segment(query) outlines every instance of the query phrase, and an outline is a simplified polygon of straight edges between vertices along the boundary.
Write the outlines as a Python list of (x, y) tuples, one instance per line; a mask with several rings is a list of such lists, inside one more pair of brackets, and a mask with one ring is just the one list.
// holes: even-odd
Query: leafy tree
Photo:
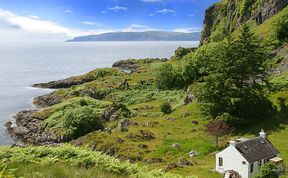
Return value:
[(234, 129), (221, 117), (217, 117), (215, 120), (206, 125), (207, 132), (215, 137), (216, 148), (219, 144), (219, 137), (220, 137), (233, 131)]
[[(250, 30), (248, 26), (244, 25), (239, 36), (236, 40), (229, 38), (226, 43), (217, 43), (222, 46), (217, 48), (221, 50), (212, 52), (214, 55), (213, 64), (208, 69), (208, 74), (205, 78), (206, 83), (203, 91), (200, 97), (207, 107), (206, 114), (216, 117), (226, 112), (243, 119), (253, 119), (246, 113), (253, 113), (258, 106), (253, 104), (262, 102), (267, 103), (264, 108), (272, 106), (264, 96), (262, 90), (263, 84), (266, 80), (266, 75), (264, 65), (263, 63), (267, 56), (264, 49), (261, 45), (259, 41)], [(256, 114), (265, 113), (266, 109), (263, 111)], [(246, 115), (242, 115), (245, 110)]]
[(275, 31), (276, 37), (280, 42), (285, 43), (283, 42), (288, 42), (288, 15), (285, 15), (281, 17), (275, 24)]
[(165, 101), (167, 102), (162, 103), (160, 107), (162, 112), (165, 114), (170, 114), (172, 112), (172, 108), (169, 102)]
[(157, 87), (161, 89), (165, 89), (182, 88), (186, 85), (185, 84), (182, 74), (182, 70), (180, 69), (176, 69), (169, 63), (165, 63), (167, 64), (160, 65), (162, 66), (158, 69), (156, 73), (156, 77)]
[(201, 47), (195, 52), (190, 54), (185, 57), (186, 63), (183, 70), (183, 78), (187, 86), (188, 85), (189, 85), (196, 81), (200, 80), (204, 77), (210, 74), (210, 72), (214, 70), (214, 69), (217, 64), (218, 63), (213, 61), (218, 61), (223, 58), (222, 53), (224, 47), (222, 42), (218, 42), (220, 43), (208, 43), (208, 44)]
[(68, 111), (64, 116), (64, 126), (68, 131), (68, 132), (72, 138), (77, 138), (86, 134), (92, 131), (98, 130), (103, 128), (103, 126), (99, 118), (100, 118), (100, 113), (88, 106), (84, 106)]
[(172, 64), (164, 64), (160, 66), (161, 67), (157, 70), (156, 77), (157, 87), (161, 89), (168, 89), (172, 88), (174, 84), (173, 85), (174, 79), (174, 73)]
[(174, 54), (173, 59), (180, 60), (185, 56), (194, 50), (193, 48), (187, 48), (179, 47), (175, 52), (175, 56)]
[(276, 166), (272, 164), (268, 163), (270, 164), (265, 164), (262, 166), (261, 167), (258, 174), (254, 177), (257, 178), (278, 178), (279, 176), (276, 171)]

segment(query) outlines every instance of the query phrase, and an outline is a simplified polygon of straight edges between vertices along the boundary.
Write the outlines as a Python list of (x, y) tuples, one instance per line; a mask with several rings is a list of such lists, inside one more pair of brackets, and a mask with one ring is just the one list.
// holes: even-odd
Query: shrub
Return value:
[(257, 178), (277, 178), (279, 177), (276, 171), (276, 166), (272, 164), (268, 163), (270, 164), (266, 164), (261, 167), (259, 173), (254, 177)]
[(288, 15), (285, 15), (281, 17), (275, 24), (275, 33), (276, 37), (280, 42), (285, 43), (283, 42), (288, 42)]
[(172, 65), (172, 64), (167, 63), (162, 65), (161, 66), (157, 71), (156, 76), (157, 87), (160, 89), (164, 89), (164, 90), (176, 88), (182, 88), (185, 86), (185, 82), (183, 78), (182, 71), (181, 69), (175, 69)]
[(243, 0), (240, 8), (240, 12), (241, 16), (245, 15), (245, 13), (249, 12), (249, 8), (250, 8), (254, 1), (252, 0)]
[(180, 60), (185, 56), (190, 53), (194, 51), (194, 49), (192, 48), (186, 48), (180, 47), (175, 51), (175, 55), (171, 58), (177, 60)]
[(161, 104), (160, 108), (161, 106), (161, 111), (165, 114), (170, 114), (172, 112), (172, 108), (169, 102), (165, 102), (162, 104)]
[(88, 106), (83, 106), (85, 107), (81, 107), (68, 111), (64, 116), (64, 127), (69, 130), (68, 131), (69, 135), (73, 137), (73, 138), (77, 138), (86, 134), (92, 131), (101, 129), (104, 127), (103, 126), (99, 118), (100, 118), (100, 113)]

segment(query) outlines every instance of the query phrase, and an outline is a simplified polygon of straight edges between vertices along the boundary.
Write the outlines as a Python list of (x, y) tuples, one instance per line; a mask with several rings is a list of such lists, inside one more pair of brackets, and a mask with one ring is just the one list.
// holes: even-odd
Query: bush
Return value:
[(275, 33), (276, 37), (280, 42), (285, 43), (283, 42), (288, 42), (288, 15), (285, 15), (281, 17), (275, 24)]
[(250, 8), (254, 1), (252, 0), (243, 0), (240, 8), (240, 13), (242, 17), (245, 13), (249, 12), (249, 8)]
[(177, 60), (180, 60), (185, 56), (190, 53), (194, 51), (196, 49), (190, 48), (186, 48), (180, 47), (175, 51), (175, 55), (171, 58)]
[(179, 69), (175, 69), (172, 65), (173, 64), (165, 63), (167, 64), (163, 64), (157, 71), (156, 76), (157, 87), (160, 89), (169, 90), (169, 89), (178, 88), (182, 88), (185, 86), (185, 82), (183, 78), (182, 71), (179, 67)]
[(165, 102), (162, 104), (161, 104), (160, 108), (161, 106), (161, 111), (165, 114), (170, 114), (172, 112), (172, 108), (169, 102)]
[(96, 110), (88, 106), (83, 106), (85, 107), (81, 107), (68, 111), (64, 116), (64, 127), (68, 130), (68, 134), (73, 138), (77, 138), (86, 134), (93, 131), (98, 130), (103, 128), (103, 126), (99, 118), (100, 118), (100, 113)]
[(259, 173), (254, 177), (256, 178), (277, 178), (279, 177), (276, 171), (276, 166), (272, 164), (266, 164), (264, 165), (263, 165), (260, 169)]

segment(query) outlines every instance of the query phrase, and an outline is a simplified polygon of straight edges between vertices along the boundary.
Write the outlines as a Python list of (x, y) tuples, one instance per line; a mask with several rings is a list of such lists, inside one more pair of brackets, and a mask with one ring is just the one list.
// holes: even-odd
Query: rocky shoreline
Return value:
[[(48, 94), (36, 97), (33, 100), (33, 104), (39, 109), (33, 110), (26, 110), (18, 112), (14, 117), (16, 123), (16, 127), (10, 122), (6, 123), (5, 125), (10, 135), (16, 142), (20, 142), (24, 144), (41, 145), (52, 145), (57, 144), (63, 142), (67, 142), (71, 140), (67, 136), (63, 135), (58, 135), (54, 132), (48, 131), (42, 123), (46, 118), (42, 118), (36, 113), (42, 109), (52, 106), (61, 102), (62, 98), (58, 96), (55, 91)], [(68, 88), (75, 85), (80, 85), (84, 83), (89, 82), (94, 79), (85, 77), (85, 74), (80, 76), (76, 76), (61, 80), (53, 81), (52, 82), (35, 84), (31, 87), (55, 89)], [(137, 71), (138, 65), (140, 63), (150, 63), (154, 61), (160, 61), (164, 62), (169, 59), (157, 59), (149, 59), (137, 60), (133, 59), (127, 60), (122, 60), (115, 62), (112, 66), (112, 68), (115, 68), (120, 71), (126, 70), (130, 70), (132, 72)], [(113, 108), (107, 108), (103, 114), (102, 112), (101, 120), (105, 123), (118, 117), (115, 114), (118, 109), (111, 107)], [(89, 96), (93, 98), (101, 100), (101, 96), (98, 96), (95, 88), (93, 91), (88, 91), (83, 91), (85, 96)], [(191, 102), (189, 97), (188, 99), (187, 103)]]
[(23, 144), (44, 145), (53, 145), (61, 142), (65, 142), (67, 139), (65, 136), (57, 137), (55, 133), (47, 131), (46, 131), (44, 126), (40, 123), (43, 119), (38, 117), (38, 119), (34, 114), (38, 111), (36, 110), (24, 110), (26, 111), (21, 111), (14, 116), (16, 123), (16, 127), (12, 127), (12, 122), (9, 122), (5, 124), (10, 135), (15, 141), (21, 141), (19, 142)]

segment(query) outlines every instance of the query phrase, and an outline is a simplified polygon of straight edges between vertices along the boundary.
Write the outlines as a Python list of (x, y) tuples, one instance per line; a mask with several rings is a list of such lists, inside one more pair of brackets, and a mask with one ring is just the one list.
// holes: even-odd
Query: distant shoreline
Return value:
[(200, 41), (201, 36), (201, 32), (184, 33), (176, 32), (150, 31), (146, 31), (148, 32), (122, 32), (106, 33), (97, 35), (93, 35), (83, 36), (76, 37), (70, 40), (65, 41), (68, 42), (80, 42), (101, 41), (131, 41), (137, 41), (141, 42), (146, 41), (157, 41), (161, 42), (165, 41), (169, 41), (173, 42), (178, 41)]

